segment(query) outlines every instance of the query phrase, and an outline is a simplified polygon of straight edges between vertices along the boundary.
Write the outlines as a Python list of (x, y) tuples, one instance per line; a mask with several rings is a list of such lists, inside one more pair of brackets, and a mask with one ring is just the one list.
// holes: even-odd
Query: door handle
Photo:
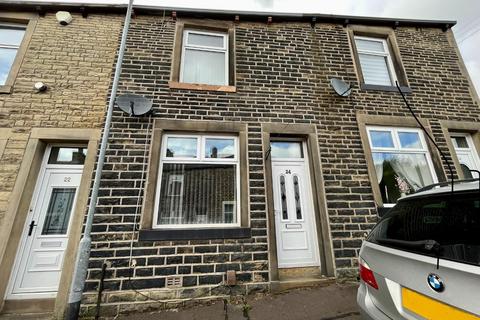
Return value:
[(33, 231), (33, 228), (38, 225), (34, 223), (36, 222), (33, 220), (32, 220), (29, 226), (28, 236), (31, 236)]

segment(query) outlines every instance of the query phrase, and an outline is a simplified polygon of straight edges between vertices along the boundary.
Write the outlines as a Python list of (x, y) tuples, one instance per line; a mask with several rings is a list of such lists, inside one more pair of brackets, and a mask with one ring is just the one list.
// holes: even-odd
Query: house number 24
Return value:
[(289, 169), (288, 169), (284, 172), (287, 174), (291, 174), (291, 170)]

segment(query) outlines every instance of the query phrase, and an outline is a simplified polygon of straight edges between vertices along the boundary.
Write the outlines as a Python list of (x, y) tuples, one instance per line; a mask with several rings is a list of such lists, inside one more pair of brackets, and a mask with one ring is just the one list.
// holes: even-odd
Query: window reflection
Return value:
[(421, 149), (422, 147), (418, 133), (414, 132), (399, 132), (398, 134), (400, 142), (402, 148), (411, 149)]
[(234, 139), (209, 138), (208, 138), (207, 137), (205, 145), (205, 158), (234, 158), (235, 150)]
[(304, 158), (303, 152), (302, 143), (298, 141), (288, 142), (290, 141), (271, 141), (271, 158)]
[(181, 137), (168, 137), (167, 144), (166, 157), (192, 158), (197, 158), (197, 138)]
[(373, 147), (386, 148), (393, 148), (394, 146), (393, 138), (392, 137), (391, 132), (385, 131), (370, 130), (370, 134), (371, 142)]

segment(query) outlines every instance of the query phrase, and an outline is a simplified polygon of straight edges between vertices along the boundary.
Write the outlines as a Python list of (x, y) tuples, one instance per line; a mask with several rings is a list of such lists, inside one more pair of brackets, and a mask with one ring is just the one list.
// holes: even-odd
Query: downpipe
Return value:
[(92, 193), (83, 236), (79, 243), (76, 259), (72, 282), (70, 290), (67, 308), (65, 315), (65, 320), (77, 320), (79, 316), (81, 301), (88, 269), (88, 263), (91, 247), (91, 231), (93, 223), (93, 218), (95, 211), (100, 183), (111, 124), (113, 111), (119, 80), (127, 38), (128, 31), (131, 18), (133, 4), (133, 0), (129, 0), (118, 53), (109, 101), (100, 148), (98, 157), (97, 168), (92, 189)]

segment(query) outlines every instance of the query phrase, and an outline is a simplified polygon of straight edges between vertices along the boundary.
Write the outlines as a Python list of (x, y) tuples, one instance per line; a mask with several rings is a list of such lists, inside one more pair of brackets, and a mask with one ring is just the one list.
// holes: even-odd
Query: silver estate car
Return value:
[(480, 319), (480, 186), (478, 181), (455, 183), (453, 194), (451, 190), (451, 185), (434, 187), (402, 198), (374, 227), (363, 244), (359, 256), (360, 285), (358, 290), (357, 301), (364, 319), (386, 320), (391, 319), (416, 319), (447, 320)]

